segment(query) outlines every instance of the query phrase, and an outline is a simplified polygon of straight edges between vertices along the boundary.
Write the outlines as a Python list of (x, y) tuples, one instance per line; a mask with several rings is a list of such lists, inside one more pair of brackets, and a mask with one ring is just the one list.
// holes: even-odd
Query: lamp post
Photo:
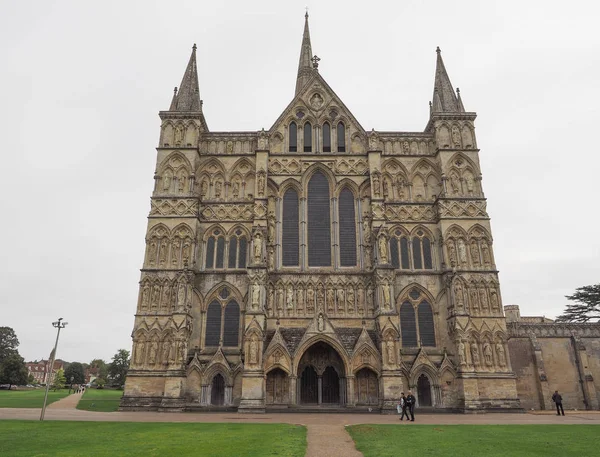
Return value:
[(66, 326), (68, 322), (62, 322), (63, 318), (61, 317), (56, 321), (52, 323), (53, 327), (58, 329), (54, 348), (51, 354), (50, 361), (49, 360), (50, 368), (50, 375), (47, 379), (44, 400), (41, 412), (40, 421), (44, 420), (46, 406), (49, 389), (51, 376), (56, 356), (56, 352), (60, 333), (60, 330)]

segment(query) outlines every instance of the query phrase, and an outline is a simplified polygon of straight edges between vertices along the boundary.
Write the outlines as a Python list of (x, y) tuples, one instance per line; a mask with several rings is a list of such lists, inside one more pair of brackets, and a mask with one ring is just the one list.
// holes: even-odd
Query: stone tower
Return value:
[(320, 74), (318, 57), (313, 55), (306, 14), (294, 97), (269, 129), (250, 132), (210, 132), (201, 109), (195, 48), (169, 110), (160, 112), (161, 130), (138, 302), (133, 333), (132, 360), (121, 408), (128, 409), (194, 410), (234, 408), (243, 413), (279, 409), (375, 408), (393, 411), (402, 390), (416, 391), (419, 406), (469, 411), (520, 407), (508, 353), (506, 331), (474, 130), (475, 113), (465, 111), (458, 90), (455, 94), (439, 51), (429, 121), (423, 132), (366, 131)]

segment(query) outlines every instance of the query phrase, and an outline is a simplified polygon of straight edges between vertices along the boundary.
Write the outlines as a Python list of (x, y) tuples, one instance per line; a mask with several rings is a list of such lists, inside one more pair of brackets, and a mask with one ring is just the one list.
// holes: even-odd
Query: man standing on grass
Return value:
[[(409, 391), (405, 401), (406, 406), (409, 412), (411, 417), (411, 421), (414, 421), (414, 408), (416, 401), (416, 399), (412, 393), (412, 391)], [(407, 415), (407, 421), (408, 419), (408, 413)]]
[(565, 415), (562, 403), (562, 397), (557, 390), (556, 390), (552, 397), (553, 403), (554, 401), (556, 405), (557, 415), (559, 415), (560, 417), (562, 411), (562, 416), (564, 416)]

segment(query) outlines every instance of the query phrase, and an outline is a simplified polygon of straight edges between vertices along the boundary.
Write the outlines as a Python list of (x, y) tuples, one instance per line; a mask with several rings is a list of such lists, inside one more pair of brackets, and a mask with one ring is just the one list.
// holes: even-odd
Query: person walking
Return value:
[(404, 416), (406, 416), (407, 421), (409, 418), (407, 411), (407, 407), (406, 398), (404, 392), (402, 392), (400, 402), (398, 406), (401, 408), (401, 415), (400, 420), (403, 420)]
[[(408, 411), (409, 412), (411, 417), (411, 421), (414, 421), (414, 409), (416, 401), (416, 399), (412, 393), (413, 392), (409, 390), (408, 395), (406, 398), (406, 403)], [(408, 418), (408, 413), (407, 415), (407, 420)]]
[(566, 416), (565, 415), (562, 403), (562, 397), (557, 390), (553, 393), (552, 400), (556, 405), (557, 415), (560, 416), (562, 411), (562, 416)]

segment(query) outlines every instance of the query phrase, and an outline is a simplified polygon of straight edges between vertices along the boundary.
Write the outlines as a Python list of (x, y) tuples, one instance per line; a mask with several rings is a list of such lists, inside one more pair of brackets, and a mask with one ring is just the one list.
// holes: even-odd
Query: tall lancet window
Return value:
[(293, 189), (288, 189), (285, 193), (283, 199), (282, 237), (282, 266), (299, 266), (299, 204), (297, 192)]
[(307, 122), (304, 126), (304, 152), (312, 152), (312, 126), (310, 122)]
[(340, 194), (339, 201), (339, 240), (340, 262), (342, 267), (356, 266), (357, 261), (356, 248), (356, 226), (354, 196), (349, 189), (345, 188)]
[(289, 151), (292, 152), (297, 152), (297, 126), (295, 122), (291, 122), (289, 126)]
[(345, 127), (343, 123), (339, 122), (337, 125), (337, 151), (340, 152), (345, 152), (346, 150), (345, 131)]
[(323, 152), (331, 152), (331, 128), (328, 122), (324, 123), (322, 128), (323, 140)]
[(327, 178), (318, 170), (310, 180), (308, 186), (308, 225), (307, 229), (308, 251), (308, 267), (331, 266), (331, 235), (330, 212), (330, 203), (329, 184)]

